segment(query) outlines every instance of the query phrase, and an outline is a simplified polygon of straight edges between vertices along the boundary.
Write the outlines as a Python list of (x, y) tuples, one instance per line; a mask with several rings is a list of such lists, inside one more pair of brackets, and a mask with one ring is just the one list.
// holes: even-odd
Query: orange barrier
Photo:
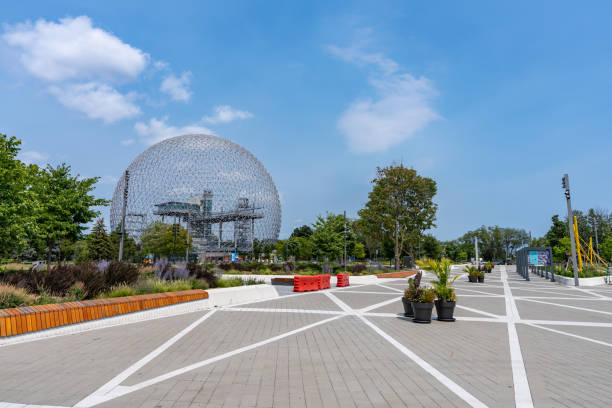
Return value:
[(324, 274), (322, 275), (318, 275), (322, 278), (321, 279), (320, 289), (326, 289), (331, 287), (330, 282), (330, 278), (331, 278), (329, 274)]
[(103, 299), (87, 300), (82, 301), (4, 309), (0, 309), (0, 337), (6, 337), (71, 324), (134, 312), (191, 301), (208, 298), (208, 293), (202, 290), (186, 290), (188, 291), (171, 292)]
[(296, 275), (294, 278), (294, 292), (316, 291), (320, 289), (320, 285), (319, 281), (320, 281), (319, 275), (311, 276), (303, 276)]
[(337, 287), (344, 287), (349, 286), (349, 274), (337, 274)]

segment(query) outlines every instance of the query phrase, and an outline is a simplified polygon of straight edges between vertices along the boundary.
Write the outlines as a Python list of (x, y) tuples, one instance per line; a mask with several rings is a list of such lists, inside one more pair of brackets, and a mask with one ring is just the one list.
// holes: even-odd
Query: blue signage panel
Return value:
[(530, 265), (537, 266), (541, 266), (550, 265), (550, 256), (549, 251), (529, 251), (528, 258), (528, 264)]

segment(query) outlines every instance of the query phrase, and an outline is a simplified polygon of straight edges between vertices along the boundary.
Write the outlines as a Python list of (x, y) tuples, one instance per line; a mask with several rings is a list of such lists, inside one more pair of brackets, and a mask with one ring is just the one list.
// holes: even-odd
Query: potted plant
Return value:
[(478, 280), (479, 272), (476, 266), (472, 265), (467, 265), (463, 270), (463, 272), (467, 273), (468, 275), (469, 282), (477, 282)]
[(413, 321), (417, 323), (431, 323), (431, 319), (432, 311), (434, 304), (435, 296), (436, 296), (434, 291), (432, 288), (424, 287), (419, 287), (417, 291), (416, 295), (412, 300), (412, 307), (414, 315)]
[(477, 280), (478, 283), (484, 283), (485, 274), (485, 270), (483, 269), (478, 271)]
[(491, 261), (488, 261), (485, 266), (486, 273), (491, 273), (492, 269), (493, 269), (493, 265)]
[(429, 260), (422, 263), (421, 266), (425, 269), (430, 271), (435, 274), (437, 279), (431, 282), (433, 286), (437, 299), (435, 300), (435, 304), (437, 315), (439, 321), (455, 321), (453, 316), (456, 303), (456, 296), (452, 285), (459, 275), (457, 275), (451, 279), (450, 275), (452, 263), (449, 259), (442, 259), (441, 261)]
[[(408, 317), (412, 317), (414, 316), (412, 307), (411, 300), (414, 296), (417, 289), (417, 284), (416, 286), (415, 281), (412, 277), (408, 279), (408, 288), (406, 289), (402, 298), (402, 301), (404, 309), (404, 316)], [(415, 277), (420, 284), (421, 271)]]

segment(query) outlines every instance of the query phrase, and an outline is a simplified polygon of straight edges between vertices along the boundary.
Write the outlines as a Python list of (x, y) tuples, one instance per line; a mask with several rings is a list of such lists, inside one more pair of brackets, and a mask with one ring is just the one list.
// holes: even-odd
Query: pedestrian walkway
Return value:
[(406, 279), (386, 279), (378, 283), (289, 295), (277, 299), (215, 309), (0, 347), (0, 407), (311, 407), (513, 407), (608, 407), (612, 405), (612, 287), (583, 288), (566, 287), (535, 277), (527, 283), (509, 266), (500, 266), (486, 276), (484, 284), (468, 283), (464, 276), (455, 283), (458, 300), (455, 323), (437, 322), (421, 326), (404, 317), (400, 298), (406, 286)]

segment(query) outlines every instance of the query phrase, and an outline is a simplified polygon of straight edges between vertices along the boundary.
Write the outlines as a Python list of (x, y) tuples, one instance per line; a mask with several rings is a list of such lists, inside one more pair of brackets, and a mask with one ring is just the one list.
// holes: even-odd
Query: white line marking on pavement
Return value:
[(371, 311), (386, 305), (390, 304), (399, 300), (401, 300), (401, 296), (400, 298), (395, 298), (391, 299), (378, 303), (374, 304), (358, 310), (358, 312), (363, 313)]
[(604, 314), (608, 315), (612, 315), (612, 312), (601, 311), (599, 310), (581, 307), (561, 304), (551, 302), (547, 302), (539, 300), (531, 299), (522, 299), (520, 300), (531, 302), (544, 304), (567, 308), (574, 309), (591, 312), (596, 313)]
[(505, 317), (500, 315), (494, 314), (477, 309), (456, 304), (456, 306), (454, 307), (461, 309), (469, 311), (480, 314), (499, 319), (505, 319)]
[(311, 314), (342, 315), (347, 314), (342, 311), (316, 310), (312, 309), (277, 309), (269, 308), (271, 309), (263, 308), (224, 308), (218, 310), (222, 311), (226, 311), (230, 312), (232, 311), (249, 312), (260, 312), (283, 313), (298, 313)]
[[(345, 303), (331, 293), (327, 292), (324, 294), (329, 298), (346, 313), (349, 314), (355, 314), (355, 310), (351, 308)], [(392, 301), (396, 301), (398, 299), (392, 299)]]
[(579, 326), (592, 327), (612, 327), (612, 323), (592, 322), (567, 321), (544, 320), (522, 319), (516, 323), (530, 324), (530, 323), (534, 324), (555, 325)]
[(391, 287), (378, 283), (377, 286), (383, 287), (396, 292), (402, 293), (405, 291), (403, 290)]
[(361, 320), (391, 344), (441, 383), (472, 407), (484, 408), (486, 405), (449, 378), (421, 358), (409, 349), (397, 341), (392, 337), (362, 315), (357, 315)]
[(94, 400), (87, 401), (87, 404), (79, 403), (74, 406), (74, 408), (88, 408), (139, 390), (205, 366), (222, 360), (285, 338), (304, 331), (340, 318), (345, 315), (338, 315), (333, 317), (275, 336), (250, 345), (239, 348), (205, 360), (200, 361), (184, 367), (153, 378), (131, 386), (123, 386), (115, 390), (117, 392), (109, 393)]
[(118, 386), (126, 379), (145, 365), (161, 354), (207, 319), (215, 313), (217, 309), (213, 309), (181, 331), (141, 359), (110, 380), (93, 393), (86, 397), (75, 405), (77, 407), (82, 407), (92, 406), (91, 403), (99, 400)]
[(578, 335), (571, 333), (558, 330), (547, 327), (534, 324), (530, 323), (531, 324), (527, 324), (527, 325), (545, 330), (564, 335), (572, 337), (591, 342), (605, 346), (610, 347), (612, 347), (612, 344), (594, 339)]
[(506, 266), (501, 266), (501, 277), (504, 287), (506, 306), (506, 315), (508, 319), (507, 327), (508, 331), (508, 337), (510, 349), (510, 355), (515, 395), (515, 405), (520, 408), (527, 407), (533, 407), (533, 402), (522, 355), (519, 339), (515, 323), (520, 317), (507, 280)]
[(0, 402), (0, 408), (70, 408), (68, 407), (58, 406), (44, 405), (22, 404), (13, 403), (5, 402)]

